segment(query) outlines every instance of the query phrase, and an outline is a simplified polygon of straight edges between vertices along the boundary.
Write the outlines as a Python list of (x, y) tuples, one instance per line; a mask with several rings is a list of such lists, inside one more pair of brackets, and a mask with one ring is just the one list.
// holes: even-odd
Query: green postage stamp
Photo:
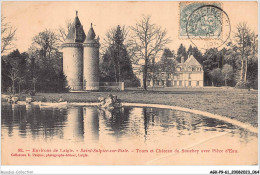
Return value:
[(180, 2), (179, 8), (180, 10), (179, 33), (179, 37), (182, 38), (203, 39), (207, 38), (216, 39), (220, 38), (222, 34), (222, 23), (223, 11), (221, 8), (221, 3), (214, 2), (210, 3), (200, 2)]

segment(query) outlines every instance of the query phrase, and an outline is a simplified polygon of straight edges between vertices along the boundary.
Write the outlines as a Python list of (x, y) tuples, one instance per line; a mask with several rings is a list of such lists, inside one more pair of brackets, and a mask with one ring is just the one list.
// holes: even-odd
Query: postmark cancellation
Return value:
[(221, 9), (221, 3), (190, 2), (180, 2), (180, 23), (179, 36), (182, 38), (194, 37), (199, 38), (206, 38), (211, 37), (216, 38), (220, 38), (222, 33), (222, 18), (223, 16), (220, 9)]

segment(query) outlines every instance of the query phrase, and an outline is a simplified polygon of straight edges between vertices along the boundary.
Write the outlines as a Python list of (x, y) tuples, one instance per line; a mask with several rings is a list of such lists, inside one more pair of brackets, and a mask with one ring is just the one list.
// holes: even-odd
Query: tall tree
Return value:
[(15, 90), (15, 84), (19, 77), (18, 74), (18, 69), (14, 68), (12, 68), (9, 73), (9, 76), (12, 81), (12, 92), (14, 95), (16, 91)]
[(2, 16), (1, 17), (1, 55), (7, 51), (11, 49), (12, 49), (13, 43), (14, 39), (15, 41), (16, 28), (15, 28), (9, 23), (7, 21), (6, 17)]
[(165, 58), (162, 59), (158, 62), (156, 64), (157, 69), (156, 71), (171, 73), (174, 73), (175, 71), (175, 67), (177, 63), (176, 60)]
[(163, 50), (163, 53), (161, 59), (166, 58), (174, 57), (174, 55), (170, 49), (168, 48), (167, 48)]
[(140, 61), (143, 62), (143, 74), (143, 87), (146, 91), (147, 89), (146, 83), (147, 77), (147, 70), (149, 62), (151, 62), (151, 59), (155, 58), (159, 52), (163, 50), (168, 43), (170, 43), (170, 39), (167, 37), (167, 33), (166, 29), (163, 29), (159, 26), (151, 22), (151, 16), (143, 16), (141, 20), (136, 23), (136, 25), (131, 27), (131, 28), (133, 35), (131, 40), (132, 52), (135, 60), (140, 63)]
[(7, 91), (10, 86), (11, 88), (12, 83), (11, 78), (10, 80), (9, 74), (12, 68), (12, 67), (9, 62), (6, 62), (2, 57), (1, 62), (1, 86), (2, 92), (6, 92)]
[(33, 38), (33, 41), (32, 46), (38, 53), (43, 64), (43, 66), (49, 66), (51, 63), (52, 65), (54, 60), (55, 62), (56, 55), (58, 52), (58, 38), (55, 32), (46, 29), (45, 31), (41, 32)]
[[(14, 92), (16, 91), (15, 87), (17, 87), (16, 84), (20, 85), (19, 84), (20, 81), (17, 80), (21, 79), (25, 80), (26, 76), (26, 72), (27, 70), (26, 63), (27, 55), (28, 54), (24, 53), (21, 54), (18, 49), (15, 50), (7, 55), (2, 57), (2, 63), (4, 63), (7, 67), (4, 68), (2, 72), (4, 77), (5, 76), (7, 75), (7, 77), (3, 78), (7, 80), (6, 84), (6, 85), (3, 86), (10, 86), (8, 82), (8, 80), (12, 79), (12, 91)], [(22, 88), (25, 89), (26, 87)]]
[(104, 45), (103, 50), (106, 46), (107, 47), (105, 52), (102, 57), (103, 57), (103, 61), (100, 66), (101, 74), (101, 79), (107, 81), (114, 81), (118, 82), (122, 81), (126, 82), (126, 85), (129, 86), (131, 81), (132, 82), (136, 81), (136, 78), (133, 72), (132, 66), (129, 54), (127, 50), (128, 45), (127, 44), (127, 28), (124, 26), (122, 27), (118, 25), (117, 27), (113, 28), (108, 31), (104, 40)]
[[(151, 79), (153, 83), (156, 75), (157, 75), (158, 71), (162, 71), (171, 70), (171, 68), (175, 69), (174, 68), (175, 64), (172, 63), (174, 62), (172, 58), (176, 59), (174, 54), (169, 48), (165, 48), (163, 51), (161, 58), (159, 62), (155, 62), (155, 57), (152, 58), (149, 64), (149, 73), (150, 71), (149, 77), (150, 75), (149, 79)], [(171, 67), (172, 65), (173, 67)]]
[(176, 60), (179, 62), (181, 62), (181, 58), (184, 58), (183, 62), (184, 61), (186, 61), (188, 57), (188, 56), (185, 46), (182, 45), (184, 44), (181, 44), (177, 51), (177, 56)]
[(212, 83), (213, 79), (212, 81), (212, 75), (211, 77), (210, 73), (213, 69), (220, 68), (221, 68), (220, 65), (219, 52), (216, 48), (212, 48), (207, 50), (206, 51), (203, 56), (204, 57), (203, 60), (204, 79), (205, 84), (210, 85), (210, 80)]
[[(40, 91), (49, 92), (61, 91), (60, 88), (59, 83), (65, 85), (66, 78), (62, 78), (62, 53), (58, 50), (59, 45), (59, 41), (57, 33), (46, 29), (46, 30), (38, 34), (33, 38), (33, 42), (29, 50), (29, 55), (28, 64), (31, 69), (31, 73), (30, 80), (32, 87), (30, 88), (36, 89)], [(66, 91), (66, 87), (63, 87), (63, 90)]]
[(10, 53), (5, 57), (2, 59), (5, 59), (6, 62), (10, 63), (11, 66), (19, 71), (19, 76), (24, 76), (26, 68), (26, 62), (27, 54), (26, 56), (23, 52), (23, 54), (20, 53), (18, 49), (15, 50)]
[(211, 77), (212, 82), (212, 86), (214, 86), (215, 84), (215, 86), (220, 84), (223, 80), (223, 77), (222, 72), (220, 68), (216, 68), (212, 70), (211, 70), (209, 74)]
[(192, 54), (197, 61), (201, 64), (203, 64), (204, 58), (201, 52), (197, 47), (193, 47), (192, 50), (191, 54)]
[[(101, 49), (101, 54), (105, 54), (105, 53), (107, 49), (108, 48), (112, 45), (115, 44), (115, 37), (116, 33), (118, 33), (117, 35), (121, 37), (121, 39), (123, 42), (124, 46), (128, 49), (129, 41), (128, 42), (129, 31), (128, 26), (127, 28), (124, 24), (123, 26), (118, 25), (118, 26), (111, 28), (107, 31), (105, 36), (102, 42)], [(120, 27), (120, 32), (119, 30)]]
[(225, 84), (226, 87), (227, 85), (227, 81), (232, 79), (233, 73), (233, 67), (231, 65), (227, 64), (225, 64), (222, 69), (222, 73)]
[(189, 56), (193, 54), (193, 49), (192, 45), (190, 45), (187, 51), (187, 55)]
[(236, 42), (232, 45), (235, 51), (236, 52), (237, 52), (241, 62), (240, 73), (240, 81), (244, 81), (244, 83), (247, 79), (248, 63), (250, 56), (250, 55), (254, 54), (256, 46), (257, 46), (257, 42), (256, 40), (257, 36), (253, 33), (251, 31), (246, 23), (239, 23), (236, 28), (237, 30), (234, 37), (235, 41)]

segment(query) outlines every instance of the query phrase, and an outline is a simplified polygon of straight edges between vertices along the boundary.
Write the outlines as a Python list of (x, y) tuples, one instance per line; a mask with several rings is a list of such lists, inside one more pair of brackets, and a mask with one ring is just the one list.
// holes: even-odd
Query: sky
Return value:
[[(168, 34), (172, 41), (167, 47), (176, 51), (182, 42), (187, 48), (191, 43), (189, 39), (185, 39), (179, 38), (179, 2), (140, 2), (136, 1), (122, 2), (85, 2), (81, 1), (77, 2), (62, 2), (38, 1), (31, 2), (27, 1), (21, 2), (15, 1), (13, 2), (2, 2), (2, 7), (1, 12), (14, 27), (17, 28), (15, 45), (21, 52), (26, 51), (30, 46), (32, 42), (32, 38), (40, 32), (46, 29), (57, 29), (61, 26), (65, 26), (67, 20), (73, 20), (75, 16), (75, 12), (77, 9), (79, 18), (86, 33), (87, 33), (90, 27), (90, 23), (94, 23), (94, 28), (96, 35), (99, 35), (102, 41), (107, 31), (112, 27), (119, 25), (124, 25), (129, 26), (133, 25), (140, 19), (142, 15), (151, 15), (153, 24), (154, 23), (161, 26), (167, 30)], [(243, 22), (247, 22), (248, 26), (257, 33), (258, 29), (258, 13), (257, 2), (247, 2), (237, 1), (228, 2), (222, 2), (222, 9), (228, 14), (231, 24), (232, 36), (238, 23)]]

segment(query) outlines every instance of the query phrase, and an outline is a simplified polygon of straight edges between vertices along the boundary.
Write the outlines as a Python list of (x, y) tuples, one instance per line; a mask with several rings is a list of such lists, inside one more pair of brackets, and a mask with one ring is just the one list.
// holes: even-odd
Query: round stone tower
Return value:
[(67, 37), (65, 41), (62, 45), (63, 55), (63, 70), (65, 77), (66, 75), (68, 86), (70, 87), (70, 91), (79, 91), (83, 90), (83, 48), (82, 44), (84, 41), (86, 37), (85, 33), (78, 17), (77, 13), (76, 11), (76, 16), (74, 21), (72, 25), (69, 30)]
[(84, 67), (83, 74), (84, 90), (99, 90), (99, 49), (100, 45), (99, 42), (99, 38), (95, 38), (96, 36), (92, 26), (92, 24), (91, 23), (91, 27), (87, 35), (84, 44), (83, 42), (84, 52), (84, 57), (83, 62), (84, 64), (83, 69)]

